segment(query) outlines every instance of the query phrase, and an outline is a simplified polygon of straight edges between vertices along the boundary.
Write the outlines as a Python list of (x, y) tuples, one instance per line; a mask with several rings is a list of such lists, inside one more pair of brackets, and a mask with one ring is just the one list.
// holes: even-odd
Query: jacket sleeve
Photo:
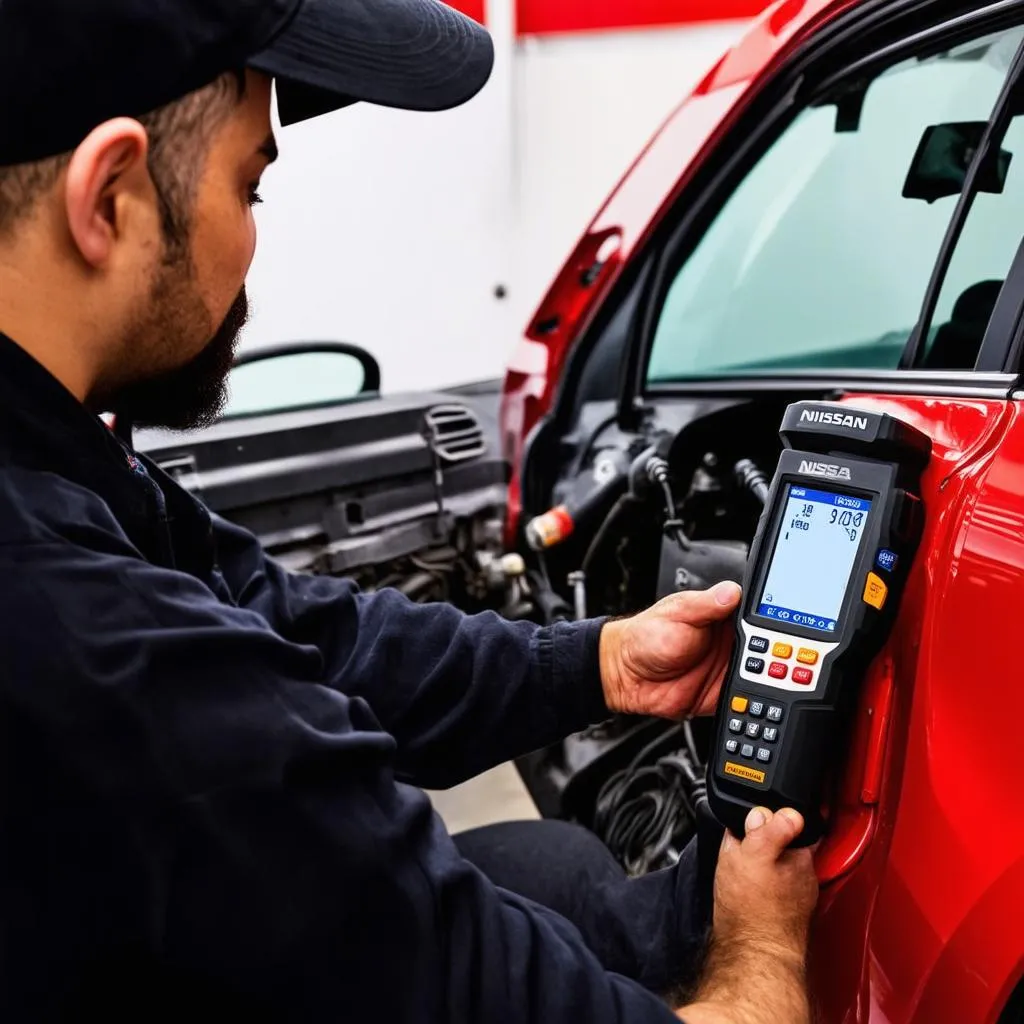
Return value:
[[(5, 662), (2, 685), (15, 744), (46, 736), (40, 755), (50, 779), (32, 813), (33, 858), (90, 881), (73, 889), (74, 905), (58, 938), (62, 951), (80, 935), (103, 936), (120, 913), (132, 923), (138, 947), (184, 977), (199, 977), (255, 1003), (272, 1019), (296, 1021), (445, 1021), (454, 1024), (607, 1024), (675, 1021), (663, 1003), (633, 983), (603, 970), (565, 919), (496, 888), (460, 857), (423, 794), (394, 780), (396, 748), (363, 698), (325, 684), (325, 662), (316, 646), (287, 641), (254, 610), (225, 605), (195, 578), (148, 565), (110, 541), (102, 552), (59, 541), (2, 549), (0, 611), (7, 621), (32, 625), (0, 640)], [(349, 594), (326, 603), (362, 620), (373, 639), (360, 639), (342, 663), (374, 657), (358, 649), (392, 642), (375, 601), (360, 605)], [(479, 626), (459, 639), (460, 620), (407, 618), (405, 623), (433, 622), (449, 645), (477, 642)], [(18, 906), (48, 906), (55, 876), (39, 871)], [(459, 698), (443, 696), (435, 714), (402, 710), (429, 719), (440, 737), (445, 716), (458, 717)], [(51, 780), (63, 777), (91, 802), (83, 811)], [(515, 638), (496, 645), (524, 658), (531, 641)], [(543, 654), (530, 656), (538, 693), (558, 675), (541, 682)], [(527, 688), (527, 672), (513, 670), (511, 686)], [(444, 655), (433, 653), (430, 672), (443, 675)], [(496, 649), (484, 655), (489, 671), (499, 669)]]
[(598, 652), (601, 622), (562, 624), (549, 628), (507, 621), (492, 613), (466, 616), (447, 604), (418, 605), (392, 589), (364, 595), (348, 580), (292, 574), (267, 557), (256, 539), (247, 532), (218, 518), (215, 523), (219, 565), (237, 604), (260, 615), (276, 632), (294, 643), (317, 648), (323, 659), (322, 684), (367, 701), (382, 725), (398, 742), (396, 769), (401, 779), (431, 788), (446, 788), (510, 759), (543, 747), (608, 716), (601, 687)]

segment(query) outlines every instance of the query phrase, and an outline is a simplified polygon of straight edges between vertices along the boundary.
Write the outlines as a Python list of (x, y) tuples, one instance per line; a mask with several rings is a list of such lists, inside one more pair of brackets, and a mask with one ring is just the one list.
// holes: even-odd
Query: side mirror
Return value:
[(379, 393), (381, 382), (380, 366), (371, 354), (358, 346), (340, 342), (296, 342), (243, 353), (237, 360), (228, 380), (229, 398), (221, 419), (261, 415), (348, 402)]
[[(967, 174), (987, 126), (987, 122), (961, 122), (933, 125), (925, 129), (911, 165), (902, 193), (904, 198), (922, 199), (929, 203), (943, 197), (959, 195), (962, 190)], [(1010, 152), (1001, 149), (992, 152), (979, 169), (978, 190), (998, 194), (1004, 189), (1012, 157)]]

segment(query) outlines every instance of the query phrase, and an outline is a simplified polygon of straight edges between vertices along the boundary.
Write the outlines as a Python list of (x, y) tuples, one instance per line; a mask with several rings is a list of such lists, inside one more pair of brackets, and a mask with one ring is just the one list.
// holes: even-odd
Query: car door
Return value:
[[(871, 5), (850, 12), (818, 48), (812, 44), (772, 84), (755, 121), (742, 122), (721, 142), (715, 171), (682, 195), (580, 347), (581, 358), (550, 419), (531, 439), (523, 476), (524, 502), (531, 511), (549, 507), (561, 481), (609, 432), (641, 431), (654, 420), (704, 415), (713, 401), (827, 396), (892, 412), (929, 433), (936, 451), (923, 485), (928, 528), (894, 635), (865, 682), (830, 836), (818, 854), (824, 890), (813, 943), (812, 985), (824, 1021), (988, 1021), (1017, 1013), (1012, 995), (1024, 962), (1018, 927), (1024, 843), (997, 808), (1013, 805), (1018, 770), (1015, 744), (996, 730), (992, 715), (1016, 656), (1015, 623), (1024, 593), (1021, 522), (1021, 427), (1018, 394), (1024, 301), (1024, 125), (1020, 116), (1024, 7), (1012, 4), (956, 11), (893, 5), (886, 19)], [(608, 355), (614, 334), (627, 341), (621, 362)], [(618, 372), (595, 372), (602, 354)]]

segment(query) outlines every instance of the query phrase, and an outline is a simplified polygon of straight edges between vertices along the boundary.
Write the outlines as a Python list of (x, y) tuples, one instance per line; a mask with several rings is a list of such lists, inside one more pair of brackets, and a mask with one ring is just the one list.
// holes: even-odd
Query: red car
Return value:
[[(812, 987), (823, 1022), (924, 1023), (1024, 1022), (1024, 815), (1018, 802), (1024, 761), (1024, 697), (1014, 694), (1024, 655), (1024, 433), (1020, 386), (1024, 344), (1024, 1), (941, 3), (925, 0), (782, 0), (723, 58), (650, 143), (584, 235), (528, 327), (506, 379), (500, 429), (513, 474), (506, 541), (525, 552), (524, 523), (560, 504), (577, 510), (573, 532), (532, 563), (550, 614), (627, 612), (670, 590), (737, 575), (760, 512), (743, 473), (774, 471), (782, 412), (791, 401), (826, 397), (900, 417), (930, 435), (934, 452), (923, 482), (926, 530), (892, 637), (863, 686), (850, 749), (831, 799), (832, 828), (817, 857), (823, 888), (813, 944)], [(602, 794), (642, 741), (617, 748), (614, 729), (589, 733), (520, 766), (543, 810), (600, 825)], [(670, 466), (675, 518), (689, 535), (691, 556), (672, 554), (659, 499), (626, 505), (603, 487), (636, 450), (657, 442)]]

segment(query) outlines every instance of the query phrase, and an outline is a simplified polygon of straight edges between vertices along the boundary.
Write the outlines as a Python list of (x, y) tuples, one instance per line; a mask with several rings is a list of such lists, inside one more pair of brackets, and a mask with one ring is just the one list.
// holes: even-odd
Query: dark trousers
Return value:
[(466, 832), (454, 837), (462, 854), (495, 884), (557, 911), (575, 925), (594, 954), (606, 969), (632, 978), (657, 994), (677, 996), (687, 992), (700, 970), (711, 918), (713, 878), (722, 831), (712, 819), (702, 819), (697, 838), (687, 846), (677, 866), (636, 879), (629, 879), (600, 840), (580, 826), (558, 821), (532, 821), (503, 823)]

